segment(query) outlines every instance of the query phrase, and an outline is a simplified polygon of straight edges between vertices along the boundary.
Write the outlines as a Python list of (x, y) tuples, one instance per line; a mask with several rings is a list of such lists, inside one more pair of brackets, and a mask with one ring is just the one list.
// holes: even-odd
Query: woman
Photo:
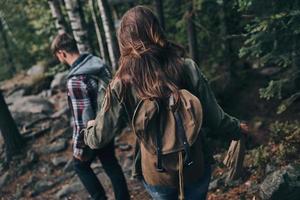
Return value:
[[(118, 33), (118, 38), (121, 55), (119, 62), (119, 68), (107, 91), (103, 106), (96, 118), (94, 122), (90, 122), (85, 132), (85, 143), (92, 148), (99, 148), (110, 142), (132, 119), (136, 106), (141, 99), (164, 99), (177, 92), (181, 89), (186, 89), (198, 98), (201, 102), (203, 109), (203, 129), (209, 129), (220, 134), (224, 134), (230, 139), (239, 139), (242, 132), (247, 132), (247, 126), (225, 113), (217, 103), (213, 93), (210, 88), (206, 79), (194, 62), (190, 59), (183, 59), (183, 51), (181, 47), (167, 40), (167, 39), (156, 17), (150, 9), (142, 6), (137, 6), (126, 12), (122, 19)], [(185, 199), (206, 199), (207, 192), (211, 173), (209, 164), (210, 155), (204, 147), (203, 149), (206, 165), (204, 175), (198, 178), (196, 182), (184, 186), (184, 193)], [(168, 184), (156, 185), (149, 184), (145, 179), (145, 185), (147, 190), (154, 199), (177, 199), (178, 193), (178, 189)]]

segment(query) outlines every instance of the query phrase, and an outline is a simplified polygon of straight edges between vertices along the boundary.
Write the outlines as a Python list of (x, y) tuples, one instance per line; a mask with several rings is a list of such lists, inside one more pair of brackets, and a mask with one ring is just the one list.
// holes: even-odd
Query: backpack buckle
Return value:
[(185, 161), (185, 166), (190, 166), (195, 162), (193, 160), (187, 159)]
[(162, 173), (160, 172), (165, 172), (165, 169), (163, 167), (156, 165), (156, 171)]

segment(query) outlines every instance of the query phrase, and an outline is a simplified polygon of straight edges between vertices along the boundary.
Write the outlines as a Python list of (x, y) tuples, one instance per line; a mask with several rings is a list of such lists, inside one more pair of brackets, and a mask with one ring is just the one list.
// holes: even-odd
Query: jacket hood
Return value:
[(90, 54), (88, 54), (82, 61), (75, 66), (71, 68), (70, 72), (68, 74), (67, 78), (71, 78), (72, 76), (79, 75), (91, 75), (99, 77), (101, 74), (107, 67), (104, 61), (97, 57)]

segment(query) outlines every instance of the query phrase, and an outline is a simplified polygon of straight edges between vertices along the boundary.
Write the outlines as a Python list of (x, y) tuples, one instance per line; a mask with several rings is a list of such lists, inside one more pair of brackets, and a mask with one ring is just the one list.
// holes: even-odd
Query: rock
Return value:
[(63, 171), (66, 172), (74, 171), (73, 170), (73, 161), (71, 158), (64, 167)]
[(240, 178), (236, 180), (232, 180), (226, 179), (225, 181), (225, 185), (229, 187), (235, 187), (241, 185), (243, 181), (242, 180), (241, 178)]
[(46, 98), (51, 97), (51, 90), (43, 90), (42, 92), (38, 94), (39, 97)]
[[(42, 113), (38, 113), (22, 112), (13, 112), (11, 113), (15, 121), (19, 127), (22, 127), (27, 126), (29, 122), (37, 120), (41, 118), (43, 118), (47, 117), (47, 114)], [(25, 119), (27, 120), (24, 120)]]
[(24, 190), (29, 187), (33, 186), (37, 181), (38, 180), (37, 177), (33, 176), (30, 176), (30, 177), (25, 183), (22, 187), (23, 191)]
[(271, 76), (277, 74), (279, 71), (280, 73), (281, 68), (279, 67), (267, 67), (269, 68), (265, 68), (259, 71), (261, 72), (258, 72), (262, 75), (267, 76)]
[(7, 170), (7, 172), (3, 174), (0, 178), (0, 188), (4, 187), (8, 182), (10, 178), (9, 172)]
[(276, 170), (276, 167), (274, 165), (268, 164), (267, 163), (265, 170), (265, 174), (268, 174)]
[(44, 74), (45, 70), (45, 67), (43, 65), (39, 64), (38, 64), (36, 65), (35, 65), (28, 70), (27, 69), (27, 73), (25, 73), (29, 76), (36, 76)]
[(28, 162), (31, 164), (36, 163), (38, 160), (38, 155), (33, 151), (28, 151), (27, 154)]
[(48, 146), (47, 146), (41, 150), (41, 153), (46, 154), (54, 153), (62, 151), (66, 149), (67, 147), (67, 143), (66, 139), (60, 139), (58, 140), (54, 143)]
[(53, 105), (46, 99), (36, 96), (35, 96), (31, 95), (33, 96), (28, 96), (18, 99), (15, 100), (13, 104), (9, 107), (11, 112), (15, 112), (36, 113), (42, 113), (49, 114), (53, 113), (53, 109), (54, 109)]
[(14, 101), (16, 101), (18, 99), (22, 98), (24, 95), (25, 91), (24, 89), (20, 89), (16, 91), (11, 94), (7, 97), (6, 96), (5, 100), (8, 106), (9, 105), (10, 105), (14, 103)]
[(50, 89), (52, 90), (50, 91), (58, 90), (56, 89), (64, 90), (66, 87), (66, 77), (68, 73), (68, 71), (64, 71), (66, 72), (57, 73), (51, 83)]
[(68, 159), (66, 157), (60, 156), (62, 157), (54, 157), (51, 161), (53, 165), (57, 167), (58, 166), (62, 165), (68, 162)]
[[(59, 118), (64, 115), (68, 113), (69, 111), (69, 109), (67, 105), (66, 107), (65, 107), (62, 109), (61, 109), (50, 116), (53, 118)], [(61, 125), (61, 120), (59, 122)], [(65, 125), (67, 124), (62, 124)]]
[(282, 169), (276, 171), (268, 175), (265, 179), (260, 185), (259, 187), (260, 193), (259, 191), (260, 196), (263, 200), (265, 199), (280, 200), (298, 200), (300, 195), (300, 165), (298, 164), (299, 165), (293, 164), (295, 165), (289, 165), (286, 167)]
[(36, 196), (41, 193), (52, 188), (54, 185), (54, 183), (50, 181), (46, 181), (42, 180), (38, 182), (37, 182), (34, 187), (32, 193), (31, 191), (31, 195), (32, 197)]
[(61, 190), (60, 190), (56, 193), (56, 197), (59, 198), (61, 198), (68, 195), (68, 194), (72, 194), (79, 191), (83, 189), (83, 187), (81, 183), (79, 182), (74, 182), (76, 183), (64, 185)]
[(219, 186), (220, 179), (216, 179), (212, 181), (211, 181), (209, 185), (209, 191), (213, 191), (217, 189)]

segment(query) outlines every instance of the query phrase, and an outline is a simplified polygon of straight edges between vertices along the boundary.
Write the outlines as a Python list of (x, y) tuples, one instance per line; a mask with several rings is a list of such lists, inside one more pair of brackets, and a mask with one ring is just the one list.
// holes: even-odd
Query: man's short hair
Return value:
[(62, 50), (66, 51), (68, 53), (79, 53), (75, 39), (68, 34), (66, 33), (62, 33), (57, 35), (52, 42), (51, 46), (51, 50), (54, 55), (59, 51)]

